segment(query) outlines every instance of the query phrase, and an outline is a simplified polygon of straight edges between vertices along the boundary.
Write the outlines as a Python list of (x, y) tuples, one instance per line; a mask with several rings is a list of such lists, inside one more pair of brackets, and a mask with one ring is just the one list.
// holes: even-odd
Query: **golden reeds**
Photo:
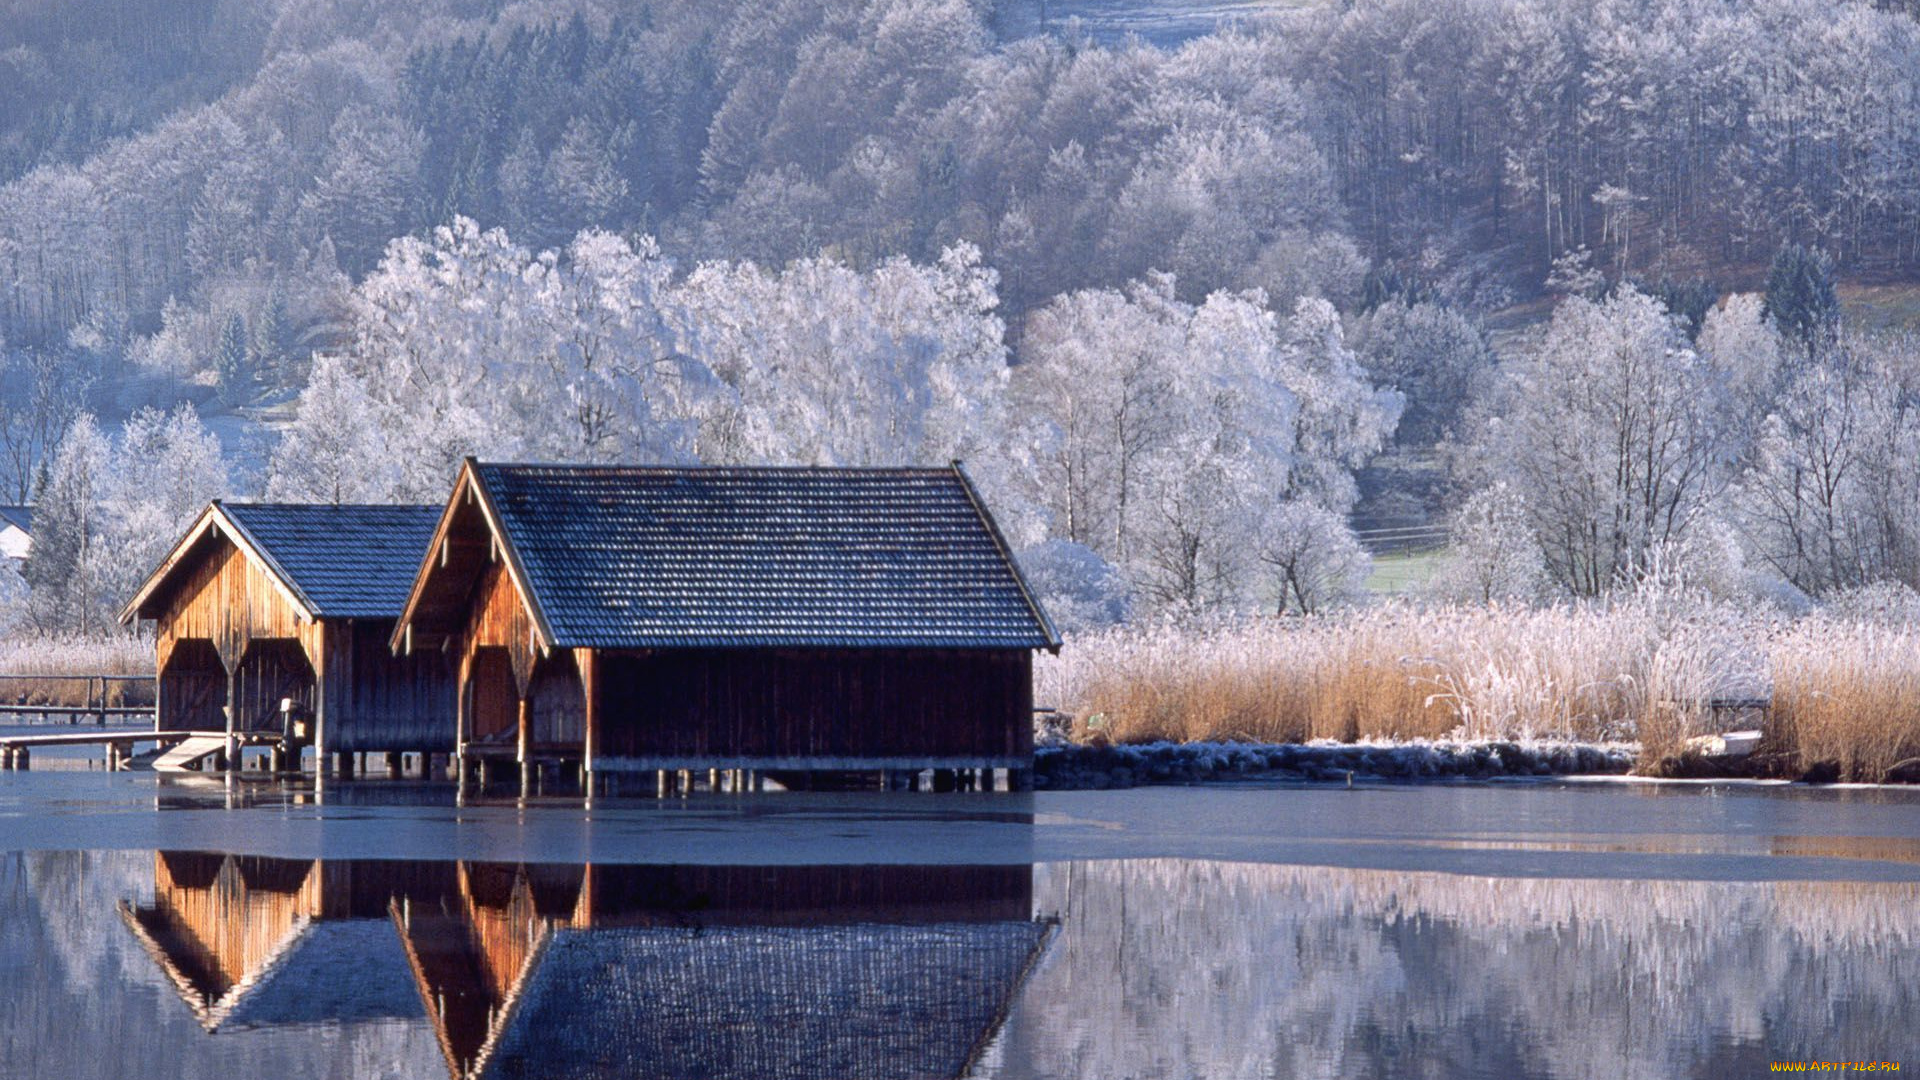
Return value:
[(1256, 618), (1124, 628), (1070, 639), (1060, 656), (1040, 661), (1035, 700), (1073, 714), (1073, 736), (1125, 742), (1241, 739), (1266, 742), (1413, 738), (1639, 740), (1646, 764), (1680, 752), (1689, 737), (1710, 732), (1716, 719), (1711, 703), (1772, 698), (1764, 749), (1798, 755), (1807, 764), (1834, 761), (1846, 777), (1875, 780), (1920, 753), (1920, 629), (1816, 616), (1788, 623), (1708, 604), (1640, 596), (1610, 604), (1518, 610), (1388, 607), (1310, 618)]

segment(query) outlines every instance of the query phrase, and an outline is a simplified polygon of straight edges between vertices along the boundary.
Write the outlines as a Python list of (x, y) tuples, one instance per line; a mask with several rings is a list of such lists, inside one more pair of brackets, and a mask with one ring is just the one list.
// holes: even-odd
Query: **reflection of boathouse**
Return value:
[(399, 618), (392, 645), (399, 651), (445, 651), (457, 670), (458, 742), (464, 756), (579, 762), (586, 770), (765, 769), (811, 770), (1026, 769), (1032, 764), (1031, 651), (1060, 645), (963, 470), (949, 469), (683, 468), (503, 465), (466, 462)]
[(421, 1008), (386, 910), (396, 888), (423, 897), (434, 893), (437, 874), (449, 892), (453, 885), (452, 864), (295, 860), (188, 852), (157, 853), (153, 904), (121, 904), (122, 918), (206, 1030), (422, 1016)]
[(154, 903), (122, 906), (123, 918), (208, 1031), (283, 1024), (392, 1019), (430, 1024), (451, 1076), (816, 1077), (916, 1078), (965, 1075), (994, 1034), (1052, 928), (1034, 917), (1031, 866), (724, 867), (305, 861), (164, 852), (156, 858)]
[(438, 516), (435, 508), (215, 502), (209, 506), (126, 607), (121, 621), (152, 620), (155, 624), (159, 729), (248, 733), (281, 731), (280, 702), (290, 700), (315, 720), (313, 743), (321, 753), (377, 751), (444, 752), (453, 749), (453, 703), (450, 671), (438, 656), (393, 657), (388, 645), (392, 630)]
[(512, 866), (467, 864), (462, 870), (462, 905), (448, 912), (399, 911), (395, 913), (451, 1071), (455, 1077), (542, 1076), (913, 1078), (962, 1076), (995, 1031), (1049, 928), (1031, 917), (1031, 867), (804, 867)]

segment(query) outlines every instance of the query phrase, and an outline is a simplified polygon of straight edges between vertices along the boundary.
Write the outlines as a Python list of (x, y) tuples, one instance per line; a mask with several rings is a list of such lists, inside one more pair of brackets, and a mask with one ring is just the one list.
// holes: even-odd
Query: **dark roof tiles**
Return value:
[(396, 618), (401, 613), (438, 522), (440, 507), (424, 506), (348, 505), (222, 502), (223, 513), (244, 532), (249, 543), (274, 565), (270, 568), (301, 596), (316, 616), (330, 618)]
[(611, 648), (752, 646), (1045, 648), (1058, 644), (1052, 628), (1027, 593), (994, 528), (958, 469), (744, 468), (651, 468), (475, 464), (476, 475), (558, 646)]

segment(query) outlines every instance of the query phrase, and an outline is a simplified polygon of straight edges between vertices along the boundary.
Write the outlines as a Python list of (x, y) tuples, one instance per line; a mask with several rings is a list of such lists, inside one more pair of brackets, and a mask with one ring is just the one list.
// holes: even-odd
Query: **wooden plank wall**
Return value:
[(279, 732), (284, 724), (279, 703), (290, 698), (306, 716), (313, 717), (316, 704), (316, 681), (312, 667), (298, 640), (254, 640), (247, 649), (234, 676), (239, 731)]
[[(291, 697), (313, 718), (325, 693), (324, 734), (329, 752), (392, 751), (447, 752), (454, 748), (454, 679), (446, 659), (431, 650), (397, 658), (388, 649), (393, 620), (305, 620), (271, 577), (230, 541), (215, 534), (190, 569), (157, 622), (157, 656), (162, 674), (160, 726), (224, 730), (226, 677), (232, 671), (240, 731), (278, 731), (281, 723), (279, 701)], [(208, 670), (199, 642), (210, 642), (220, 664)], [(180, 665), (173, 664), (175, 651), (185, 648)]]
[(303, 620), (274, 579), (224, 538), (217, 538), (209, 555), (201, 558), (175, 593), (156, 625), (159, 659), (163, 667), (175, 642), (184, 639), (210, 640), (229, 671), (237, 667), (250, 641), (261, 639), (290, 639), (300, 642), (311, 663), (320, 644), (320, 627), (315, 623)]
[(571, 650), (555, 650), (551, 657), (536, 661), (531, 689), (530, 742), (534, 748), (581, 746), (585, 735), (585, 700), (583, 686)]
[(159, 677), (159, 703), (160, 729), (189, 730), (224, 730), (227, 680), (227, 674), (210, 642), (189, 640), (174, 643)]
[(646, 654), (609, 652), (601, 655), (601, 754), (625, 757), (737, 757), (784, 758), (1030, 756), (1032, 749), (1031, 654), (1023, 651), (676, 650)]
[(338, 676), (340, 692), (330, 700), (330, 749), (342, 752), (373, 751), (450, 752), (454, 747), (454, 676), (447, 659), (435, 650), (395, 657), (389, 647), (394, 620), (352, 620), (330, 626), (327, 654), (332, 672)]
[(507, 651), (499, 647), (485, 647), (477, 650), (474, 654), (469, 677), (470, 727), (468, 739), (475, 744), (501, 743), (510, 744), (514, 743), (518, 717), (518, 700)]

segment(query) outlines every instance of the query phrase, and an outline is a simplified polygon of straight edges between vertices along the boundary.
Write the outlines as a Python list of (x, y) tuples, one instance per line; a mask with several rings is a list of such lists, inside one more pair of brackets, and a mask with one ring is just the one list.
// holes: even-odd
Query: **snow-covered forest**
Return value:
[(1355, 509), (1444, 523), (1451, 541), (1423, 595), (1467, 605), (1600, 597), (1657, 575), (1738, 603), (1790, 609), (1920, 582), (1920, 359), (1894, 304), (1865, 312), (1842, 295), (1899, 296), (1920, 277), (1920, 29), (1911, 10), (1850, 0), (1394, 0), (1302, 5), (1180, 41), (1117, 39), (980, 0), (768, 3), (440, 0), (408, 5), (271, 0), (68, 1), (0, 7), (0, 502), (36, 504), (35, 556), (18, 570), (0, 559), (0, 629), (98, 630), (206, 498), (223, 494), (320, 501), (438, 501), (460, 458), (877, 464), (966, 462), (1067, 630), (1177, 610), (1316, 611), (1364, 600), (1370, 555), (1353, 528)]

